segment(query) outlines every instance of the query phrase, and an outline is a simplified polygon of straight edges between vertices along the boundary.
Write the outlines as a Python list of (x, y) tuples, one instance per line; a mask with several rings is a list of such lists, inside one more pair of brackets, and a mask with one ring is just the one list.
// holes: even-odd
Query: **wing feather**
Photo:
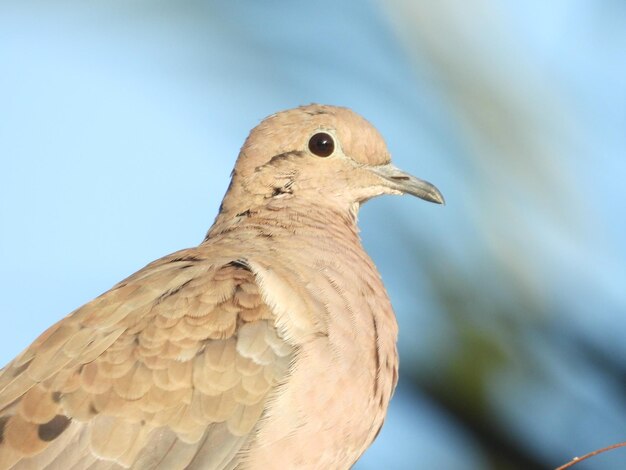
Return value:
[(265, 301), (255, 275), (244, 263), (224, 261), (216, 265), (203, 258), (197, 250), (186, 250), (153, 263), (71, 314), (42, 334), (31, 346), (0, 372), (0, 468), (71, 468), (78, 469), (131, 468), (146, 469), (194, 468), (234, 468), (251, 440), (272, 393), (288, 373), (294, 347), (282, 339), (276, 328), (275, 315)]

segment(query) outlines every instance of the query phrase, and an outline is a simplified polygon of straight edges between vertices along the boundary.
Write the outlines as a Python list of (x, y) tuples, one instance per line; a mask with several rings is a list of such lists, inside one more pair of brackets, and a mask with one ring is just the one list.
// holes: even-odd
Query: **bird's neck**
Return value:
[(278, 237), (313, 234), (319, 231), (323, 231), (329, 236), (333, 238), (337, 237), (352, 242), (359, 240), (357, 223), (358, 203), (348, 207), (342, 207), (319, 200), (315, 203), (290, 194), (284, 194), (266, 201), (260, 204), (249, 204), (245, 206), (230, 206), (226, 198), (213, 225), (208, 232), (205, 241), (230, 233), (237, 232), (256, 233), (261, 237)]

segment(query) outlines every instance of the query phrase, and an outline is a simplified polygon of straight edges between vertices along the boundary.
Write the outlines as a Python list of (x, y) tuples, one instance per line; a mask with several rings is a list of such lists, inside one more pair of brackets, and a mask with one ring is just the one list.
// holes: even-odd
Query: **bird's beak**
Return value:
[(368, 169), (385, 180), (387, 186), (394, 190), (404, 193), (413, 195), (427, 201), (433, 202), (439, 204), (445, 204), (444, 198), (440, 192), (435, 186), (428, 182), (417, 178), (409, 174), (404, 172), (391, 164), (382, 165), (369, 167)]

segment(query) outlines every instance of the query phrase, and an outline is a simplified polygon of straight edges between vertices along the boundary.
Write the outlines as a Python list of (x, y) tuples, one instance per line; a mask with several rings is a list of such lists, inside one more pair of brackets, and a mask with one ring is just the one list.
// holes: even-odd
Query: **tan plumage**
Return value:
[[(349, 468), (373, 440), (381, 425), (397, 378), (396, 323), (380, 277), (359, 243), (355, 217), (359, 203), (380, 194), (408, 192), (436, 202), (443, 202), (434, 188), (391, 167), (384, 143), (372, 125), (345, 108), (313, 105), (275, 114), (254, 129), (243, 148), (219, 214), (205, 241), (196, 248), (184, 250), (157, 260), (52, 326), (0, 372), (0, 468), (120, 469)], [(308, 147), (310, 137), (323, 131), (334, 140), (335, 150), (323, 159)]]

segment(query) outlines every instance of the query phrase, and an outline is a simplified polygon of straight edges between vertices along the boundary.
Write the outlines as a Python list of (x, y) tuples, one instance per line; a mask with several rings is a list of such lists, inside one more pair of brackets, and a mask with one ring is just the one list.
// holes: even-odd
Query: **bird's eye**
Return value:
[(322, 132), (314, 134), (309, 141), (308, 147), (311, 152), (315, 155), (321, 157), (327, 157), (331, 155), (334, 151), (335, 146), (333, 138), (329, 134)]

